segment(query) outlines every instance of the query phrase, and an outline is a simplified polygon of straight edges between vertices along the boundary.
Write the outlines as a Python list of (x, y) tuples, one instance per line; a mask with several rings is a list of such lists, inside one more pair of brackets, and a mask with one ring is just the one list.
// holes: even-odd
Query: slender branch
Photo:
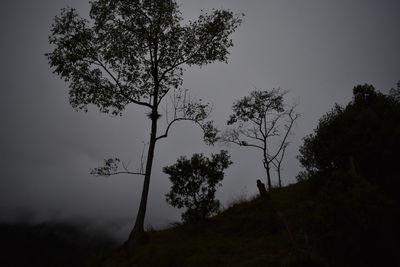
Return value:
[(263, 142), (264, 142), (264, 139), (258, 137), (257, 134), (253, 135), (250, 134), (250, 131), (247, 131), (243, 130), (242, 132), (241, 130), (241, 134), (248, 138), (256, 140)]
[(157, 140), (169, 137), (168, 136), (168, 133), (173, 124), (178, 121), (191, 121), (198, 125), (203, 129), (202, 125), (197, 121), (193, 120), (195, 119), (187, 118), (175, 118), (169, 123), (165, 131), (165, 133), (157, 137), (156, 140)]
[(293, 117), (294, 107), (296, 106), (293, 106), (287, 114), (289, 116), (290, 120), (289, 126), (288, 124), (286, 127), (286, 132), (279, 148), (275, 155), (271, 157), (269, 161), (272, 162), (279, 154), (281, 152), (291, 131), (291, 129), (295, 121), (299, 116), (299, 115), (297, 112)]
[(253, 144), (246, 141), (241, 141), (238, 137), (238, 131), (237, 133), (234, 129), (234, 132), (227, 132), (226, 130), (225, 134), (223, 134), (222, 138), (225, 143), (232, 143), (241, 146), (245, 146), (257, 148), (263, 150), (265, 148), (259, 145)]
[(166, 93), (164, 93), (159, 97), (158, 104), (159, 105), (164, 97), (169, 93), (170, 89), (168, 89), (164, 92)]
[(144, 176), (146, 174), (141, 171), (135, 172), (133, 172), (128, 170), (128, 165), (130, 164), (126, 165), (123, 161), (122, 164), (122, 168), (124, 169), (123, 171), (119, 171), (119, 165), (121, 161), (117, 158), (109, 158), (111, 159), (104, 160), (104, 166), (95, 168), (91, 171), (91, 174), (95, 176), (102, 176), (106, 177), (121, 174), (140, 175)]
[(112, 176), (121, 174), (125, 174), (136, 175), (145, 176), (145, 173), (137, 172), (121, 171), (120, 172), (116, 172), (107, 174), (107, 176)]
[(285, 154), (286, 150), (287, 147), (289, 143), (285, 143), (285, 144), (282, 150), (281, 156), (279, 158), (275, 158), (271, 163), (273, 164), (276, 169), (280, 169), (281, 164)]
[[(267, 124), (265, 121), (266, 136), (274, 136), (279, 135), (275, 126), (276, 126), (277, 122), (286, 114), (279, 114), (271, 121), (271, 125), (268, 129)], [(266, 119), (266, 116), (265, 117)]]
[(247, 142), (244, 144), (243, 142), (237, 141), (228, 141), (235, 144), (236, 144), (240, 146), (252, 147), (257, 148), (263, 150), (263, 147), (259, 146), (260, 145), (251, 144)]

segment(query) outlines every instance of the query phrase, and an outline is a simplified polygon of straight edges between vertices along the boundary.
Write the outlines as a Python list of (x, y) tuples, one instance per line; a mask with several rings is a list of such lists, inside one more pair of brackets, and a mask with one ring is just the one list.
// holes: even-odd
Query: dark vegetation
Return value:
[(340, 170), (347, 170), (362, 177), (367, 181), (395, 199), (399, 200), (398, 191), (400, 187), (399, 170), (400, 159), (399, 155), (400, 147), (400, 103), (396, 95), (396, 90), (391, 90), (391, 95), (385, 95), (377, 91), (370, 85), (358, 85), (353, 90), (353, 100), (346, 107), (336, 106), (321, 119), (317, 128), (314, 133), (304, 138), (304, 143), (300, 150), (299, 160), (306, 170), (299, 175), (299, 179), (306, 179), (313, 176)]
[(0, 266), (9, 267), (50, 267), (57, 266), (62, 267), (89, 266), (89, 263), (100, 260), (106, 256), (112, 249), (116, 247), (117, 242), (108, 236), (95, 232), (83, 231), (82, 226), (62, 223), (43, 223), (34, 225), (26, 224), (10, 224), (2, 223), (0, 227), (1, 244), (0, 251)]
[(101, 266), (398, 266), (397, 250), (399, 246), (398, 206), (381, 192), (363, 179), (345, 172), (335, 172), (330, 175), (302, 182), (282, 188), (272, 189), (271, 200), (259, 197), (252, 200), (239, 202), (208, 221), (195, 224), (187, 224), (160, 231), (148, 232), (146, 238), (133, 250), (122, 249), (113, 253)]
[(186, 208), (186, 210), (182, 215), (182, 220), (187, 223), (197, 222), (205, 219), (217, 213), (220, 207), (220, 202), (214, 198), (217, 188), (222, 185), (222, 181), (224, 177), (224, 170), (232, 164), (230, 157), (226, 151), (222, 150), (219, 154), (212, 154), (210, 159), (201, 154), (194, 154), (189, 160), (185, 157), (180, 157), (176, 163), (163, 169), (164, 173), (168, 174), (172, 185), (170, 192), (166, 196), (166, 201), (173, 206), (179, 208)]
[(194, 223), (178, 225), (166, 230), (148, 232), (138, 245), (133, 248), (123, 247), (113, 252), (101, 265), (106, 266), (400, 266), (400, 260), (396, 254), (400, 245), (400, 218), (399, 199), (397, 194), (399, 179), (398, 170), (400, 157), (395, 157), (399, 150), (400, 134), (399, 128), (400, 104), (395, 91), (391, 90), (391, 95), (385, 95), (377, 91), (370, 85), (355, 86), (353, 99), (345, 108), (337, 106), (321, 119), (313, 134), (306, 137), (300, 151), (300, 160), (305, 169), (298, 177), (298, 183), (286, 187), (270, 189), (270, 198), (260, 197), (239, 201), (216, 216)]

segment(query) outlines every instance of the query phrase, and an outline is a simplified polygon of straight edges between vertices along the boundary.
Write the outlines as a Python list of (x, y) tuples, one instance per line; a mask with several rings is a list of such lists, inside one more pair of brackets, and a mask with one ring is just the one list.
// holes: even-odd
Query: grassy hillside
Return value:
[(298, 183), (281, 189), (276, 189), (271, 192), (271, 199), (261, 198), (238, 202), (218, 215), (204, 222), (193, 225), (179, 225), (165, 230), (148, 232), (141, 244), (131, 249), (121, 248), (110, 255), (101, 266), (400, 266), (396, 251), (399, 247), (398, 204), (386, 197), (377, 189), (362, 179), (346, 173), (337, 173)]

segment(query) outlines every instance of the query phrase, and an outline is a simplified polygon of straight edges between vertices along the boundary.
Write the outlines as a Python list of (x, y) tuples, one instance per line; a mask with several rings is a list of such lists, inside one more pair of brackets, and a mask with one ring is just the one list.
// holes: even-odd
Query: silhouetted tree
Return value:
[(400, 102), (400, 79), (397, 83), (397, 88), (391, 88), (390, 92), (390, 96), (394, 98), (396, 100)]
[(286, 93), (279, 89), (274, 89), (269, 91), (253, 90), (250, 94), (235, 102), (232, 108), (233, 114), (227, 122), (228, 125), (232, 125), (234, 127), (226, 129), (221, 138), (224, 142), (237, 144), (238, 146), (252, 147), (262, 151), (263, 165), (267, 174), (268, 189), (270, 190), (272, 186), (270, 170), (273, 163), (280, 167), (287, 144), (287, 139), (292, 129), (294, 122), (299, 118), (299, 114), (295, 110), (295, 105), (289, 106), (285, 106), (283, 98)]
[[(64, 8), (52, 26), (49, 42), (55, 46), (54, 50), (46, 55), (54, 72), (68, 82), (70, 88), (69, 97), (71, 105), (75, 108), (87, 111), (87, 105), (94, 104), (103, 112), (121, 115), (126, 106), (132, 103), (149, 109), (148, 116), (151, 121), (150, 135), (144, 172), (124, 172), (144, 175), (143, 191), (135, 225), (128, 240), (132, 241), (144, 231), (144, 223), (154, 152), (157, 141), (167, 136), (171, 127), (175, 122), (185, 120), (193, 121), (201, 127), (205, 134), (204, 138), (206, 142), (213, 143), (217, 133), (211, 122), (206, 120), (210, 111), (209, 105), (188, 97), (185, 91), (181, 89), (184, 66), (202, 66), (218, 61), (226, 62), (229, 48), (233, 45), (230, 36), (241, 22), (240, 16), (226, 10), (215, 10), (210, 14), (202, 13), (198, 19), (182, 26), (182, 17), (176, 2), (172, 0), (99, 0), (91, 2), (90, 21), (80, 17), (73, 8)], [(167, 120), (167, 125), (163, 134), (158, 135), (159, 106), (172, 89), (174, 93), (174, 109)], [(119, 160), (111, 159), (106, 162), (106, 167), (93, 170), (99, 175), (108, 175), (117, 173)]]
[(169, 178), (172, 183), (172, 187), (170, 191), (166, 196), (167, 202), (173, 206), (179, 208), (186, 208), (186, 211), (181, 215), (184, 222), (196, 222), (205, 219), (219, 210), (219, 201), (215, 199), (216, 187), (221, 185), (224, 175), (224, 170), (229, 167), (232, 163), (229, 156), (226, 151), (222, 151), (218, 154), (212, 154), (211, 159), (206, 157), (202, 154), (194, 154), (190, 160), (185, 157), (180, 157), (175, 164), (164, 168), (164, 173), (168, 174)]
[(399, 183), (397, 167), (400, 163), (398, 152), (400, 148), (400, 102), (393, 98), (376, 91), (372, 85), (359, 85), (353, 88), (353, 100), (344, 108), (338, 105), (331, 111), (321, 118), (317, 127), (312, 134), (304, 138), (304, 143), (300, 148), (299, 160), (305, 169), (303, 176), (309, 176), (321, 172), (329, 172), (335, 170), (346, 170), (364, 177), (370, 182), (383, 188), (388, 192), (396, 194)]

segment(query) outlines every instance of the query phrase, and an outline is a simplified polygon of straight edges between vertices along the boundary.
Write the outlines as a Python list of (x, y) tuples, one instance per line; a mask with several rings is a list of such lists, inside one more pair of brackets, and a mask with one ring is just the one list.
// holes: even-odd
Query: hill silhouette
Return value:
[(239, 201), (216, 216), (202, 222), (181, 224), (166, 230), (148, 232), (141, 242), (133, 247), (124, 246), (110, 255), (102, 264), (106, 266), (400, 266), (400, 260), (397, 256), (400, 238), (399, 179), (398, 173), (400, 141), (400, 103), (397, 96), (398, 90), (392, 90), (390, 95), (383, 95), (372, 86), (366, 84), (353, 87), (353, 100), (345, 107), (337, 106), (321, 118), (315, 131), (304, 138), (304, 143), (300, 150), (299, 159), (305, 170), (298, 175), (298, 183), (282, 188), (271, 189), (267, 197), (256, 197), (250, 200)]
[(239, 201), (218, 215), (202, 223), (178, 225), (166, 230), (148, 232), (140, 244), (133, 248), (122, 247), (111, 254), (100, 266), (399, 266), (400, 262), (396, 256), (398, 246), (399, 234), (398, 224), (399, 220), (397, 204), (386, 196), (377, 188), (364, 179), (348, 172), (336, 172), (325, 176), (300, 182), (271, 192), (271, 199), (260, 197)]

